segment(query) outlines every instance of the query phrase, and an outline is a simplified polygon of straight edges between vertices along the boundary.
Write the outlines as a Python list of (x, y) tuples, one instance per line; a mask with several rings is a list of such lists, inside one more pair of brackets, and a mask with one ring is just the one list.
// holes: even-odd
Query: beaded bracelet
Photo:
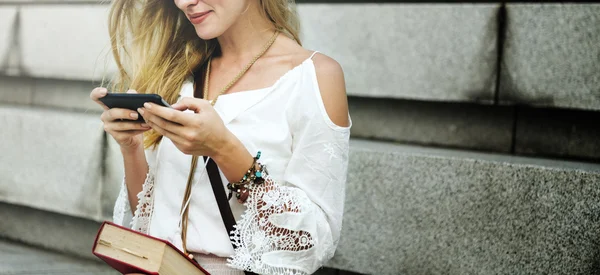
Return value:
[(268, 174), (266, 166), (258, 162), (262, 153), (259, 151), (254, 159), (251, 167), (247, 171), (240, 181), (236, 182), (228, 183), (227, 187), (230, 191), (228, 196), (228, 200), (232, 198), (233, 193), (236, 193), (236, 197), (240, 203), (244, 203), (247, 199), (249, 195), (248, 186), (254, 184), (260, 184), (264, 183), (264, 176)]

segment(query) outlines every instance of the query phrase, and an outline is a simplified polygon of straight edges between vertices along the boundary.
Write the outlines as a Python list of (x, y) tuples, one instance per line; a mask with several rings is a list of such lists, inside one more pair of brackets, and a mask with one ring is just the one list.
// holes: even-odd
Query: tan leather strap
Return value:
[(189, 211), (190, 207), (187, 203), (191, 195), (194, 174), (197, 166), (198, 156), (193, 156), (192, 158), (189, 176), (188, 177), (187, 184), (183, 199), (180, 213), (184, 212), (183, 213), (181, 223), (181, 235), (183, 251), (185, 254), (189, 256), (189, 251), (188, 253), (186, 242), (187, 244), (187, 230)]

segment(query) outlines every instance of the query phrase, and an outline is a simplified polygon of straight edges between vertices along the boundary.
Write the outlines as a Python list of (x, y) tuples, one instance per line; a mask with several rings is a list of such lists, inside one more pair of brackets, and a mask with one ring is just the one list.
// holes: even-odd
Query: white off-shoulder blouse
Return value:
[[(348, 159), (350, 127), (341, 127), (332, 122), (326, 112), (319, 88), (312, 56), (281, 77), (273, 86), (262, 89), (222, 95), (214, 107), (226, 126), (245, 146), (252, 155), (262, 151), (260, 162), (266, 165), (274, 188), (257, 187), (253, 189), (247, 202), (243, 204), (232, 198), (229, 203), (238, 224), (231, 240), (224, 226), (206, 171), (202, 166), (204, 162), (200, 160), (195, 173), (189, 212), (187, 249), (199, 256), (199, 263), (212, 264), (206, 257), (227, 258), (230, 271), (207, 267), (208, 271), (217, 274), (244, 274), (236, 270), (247, 270), (262, 274), (311, 274), (332, 257), (336, 248), (341, 232)], [(156, 150), (146, 149), (149, 170), (142, 192), (138, 193), (139, 203), (133, 216), (128, 200), (128, 196), (124, 181), (114, 209), (114, 222), (171, 242), (181, 248), (180, 227), (180, 210), (191, 162), (191, 156), (182, 154), (168, 138), (164, 137)], [(184, 84), (180, 93), (181, 97), (194, 97), (193, 83), (191, 79)], [(225, 190), (228, 181), (221, 172)], [(239, 249), (233, 250), (232, 241), (239, 245)], [(274, 232), (287, 232), (282, 236)]]

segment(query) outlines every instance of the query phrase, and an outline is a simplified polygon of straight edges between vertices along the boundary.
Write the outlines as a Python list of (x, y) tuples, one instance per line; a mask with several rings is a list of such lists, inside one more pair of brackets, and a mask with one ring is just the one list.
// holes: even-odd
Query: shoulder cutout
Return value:
[(319, 89), (321, 93), (322, 100), (326, 110), (327, 114), (333, 123), (341, 127), (349, 127), (350, 123), (348, 113), (348, 102), (347, 98), (344, 74), (341, 65), (335, 60), (325, 55), (319, 53), (312, 57), (316, 72)]

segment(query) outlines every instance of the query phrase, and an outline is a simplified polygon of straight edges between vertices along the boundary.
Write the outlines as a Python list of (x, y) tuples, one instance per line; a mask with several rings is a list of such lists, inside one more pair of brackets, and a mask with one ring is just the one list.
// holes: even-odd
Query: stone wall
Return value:
[[(477, 4), (411, 3), (338, 1), (334, 4), (303, 1), (297, 6), (303, 23), (302, 36), (305, 46), (332, 56), (342, 64), (346, 75), (351, 113), (354, 125), (343, 237), (336, 255), (322, 274), (344, 274), (340, 270), (378, 274), (595, 274), (599, 272), (600, 168), (600, 103), (599, 76), (600, 4), (506, 4), (499, 2)], [(88, 252), (92, 243), (86, 243), (101, 220), (109, 219), (122, 176), (122, 161), (114, 141), (101, 130), (100, 108), (88, 99), (89, 91), (116, 71), (110, 55), (106, 21), (108, 2), (86, 0), (0, 0), (0, 173), (0, 236), (93, 259)]]

